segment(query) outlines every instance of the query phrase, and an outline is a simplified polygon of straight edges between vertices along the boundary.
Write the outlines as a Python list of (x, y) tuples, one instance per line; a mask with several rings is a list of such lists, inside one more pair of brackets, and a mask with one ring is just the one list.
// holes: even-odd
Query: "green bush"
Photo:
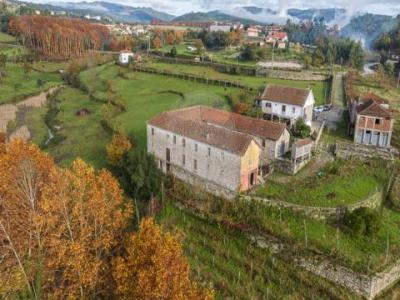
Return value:
[(400, 176), (399, 174), (395, 180), (394, 179), (393, 185), (391, 189), (391, 191), (389, 195), (389, 198), (394, 207), (400, 209)]
[(362, 207), (357, 209), (352, 212), (347, 212), (344, 217), (343, 222), (347, 229), (353, 234), (357, 236), (372, 236), (379, 232), (381, 225), (380, 215), (377, 211), (366, 207)]
[(293, 129), (293, 135), (296, 137), (301, 138), (305, 138), (310, 137), (311, 132), (311, 128), (306, 124), (305, 123), (303, 119), (298, 119), (295, 124), (294, 128)]

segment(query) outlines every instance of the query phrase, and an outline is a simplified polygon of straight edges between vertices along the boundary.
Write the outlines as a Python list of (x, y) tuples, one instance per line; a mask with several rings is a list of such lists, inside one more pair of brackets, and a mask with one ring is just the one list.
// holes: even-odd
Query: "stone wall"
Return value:
[(266, 76), (271, 78), (284, 79), (297, 80), (301, 81), (305, 80), (308, 81), (323, 81), (330, 80), (332, 76), (308, 71), (304, 71), (299, 72), (281, 70), (262, 69), (258, 69), (257, 74), (259, 76)]
[(180, 167), (175, 165), (171, 165), (171, 170), (174, 175), (181, 180), (182, 180), (205, 191), (218, 196), (223, 197), (227, 199), (233, 199), (238, 195), (237, 191), (233, 191), (228, 189), (213, 182), (205, 179), (203, 179), (192, 173)]
[(388, 149), (375, 147), (376, 146), (371, 146), (355, 144), (347, 143), (337, 143), (335, 147), (335, 156), (346, 159), (350, 157), (355, 156), (359, 158), (371, 158), (378, 157), (387, 160), (393, 160), (397, 156), (399, 156), (399, 152), (397, 149), (393, 148)]
[(376, 208), (380, 206), (382, 202), (383, 194), (381, 191), (377, 191), (366, 199), (362, 201), (344, 206), (340, 207), (321, 207), (305, 206), (284, 201), (268, 199), (251, 195), (249, 196), (242, 196), (242, 199), (247, 200), (253, 200), (260, 201), (270, 206), (278, 208), (282, 208), (287, 209), (295, 213), (299, 213), (311, 218), (319, 220), (333, 220), (333, 221), (341, 219), (347, 211), (353, 211), (359, 207), (363, 207)]

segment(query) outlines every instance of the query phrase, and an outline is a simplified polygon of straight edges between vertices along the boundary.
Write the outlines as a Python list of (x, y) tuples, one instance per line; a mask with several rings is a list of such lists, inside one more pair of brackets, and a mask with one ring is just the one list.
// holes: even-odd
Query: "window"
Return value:
[(375, 119), (375, 125), (380, 125), (381, 123), (381, 121), (380, 123), (381, 119)]
[(267, 102), (265, 104), (266, 108), (270, 108), (271, 107), (271, 103)]
[(182, 155), (182, 165), (185, 165), (186, 161), (185, 155)]
[(198, 149), (198, 145), (199, 144), (195, 143), (195, 150), (197, 153)]
[(151, 128), (151, 135), (154, 136), (154, 128)]
[(184, 138), (182, 140), (182, 146), (185, 147), (186, 146), (186, 142)]
[(211, 154), (211, 148), (209, 146), (208, 151), (208, 155), (210, 158)]
[(194, 160), (194, 170), (197, 171), (197, 160)]
[(224, 152), (221, 152), (221, 159), (224, 159)]
[(296, 108), (294, 107), (292, 107), (292, 113), (294, 114), (296, 112)]
[(264, 147), (265, 149), (266, 143), (265, 139), (264, 138), (262, 141), (262, 147)]
[(176, 136), (174, 134), (173, 139), (173, 143), (176, 144)]
[(286, 111), (286, 105), (282, 105), (282, 113), (285, 113)]

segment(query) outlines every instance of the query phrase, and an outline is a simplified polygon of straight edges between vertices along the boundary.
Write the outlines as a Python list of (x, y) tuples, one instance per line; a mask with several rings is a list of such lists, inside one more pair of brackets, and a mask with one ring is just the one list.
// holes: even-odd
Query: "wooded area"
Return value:
[(110, 38), (110, 32), (105, 26), (92, 24), (83, 20), (34, 15), (15, 16), (10, 20), (9, 27), (10, 33), (16, 36), (21, 41), (23, 45), (43, 55), (50, 56), (61, 56), (65, 57), (76, 56), (81, 56), (92, 50), (100, 50), (103, 46)]

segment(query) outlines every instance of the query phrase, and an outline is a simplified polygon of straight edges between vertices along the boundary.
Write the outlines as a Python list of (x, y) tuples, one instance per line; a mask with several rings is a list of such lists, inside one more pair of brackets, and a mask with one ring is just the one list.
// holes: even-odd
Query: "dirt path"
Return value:
[[(47, 96), (52, 93), (58, 89), (58, 87), (53, 87), (47, 91), (35, 96), (29, 97), (22, 101), (16, 104), (6, 104), (0, 105), (0, 132), (7, 133), (7, 127), (10, 122), (15, 122), (17, 117), (18, 111), (23, 109), (32, 108), (37, 108), (41, 107), (45, 104), (47, 100)], [(19, 127), (14, 130), (9, 135), (9, 140), (20, 138), (26, 141), (30, 139), (31, 135), (28, 128), (25, 124), (21, 124)]]

